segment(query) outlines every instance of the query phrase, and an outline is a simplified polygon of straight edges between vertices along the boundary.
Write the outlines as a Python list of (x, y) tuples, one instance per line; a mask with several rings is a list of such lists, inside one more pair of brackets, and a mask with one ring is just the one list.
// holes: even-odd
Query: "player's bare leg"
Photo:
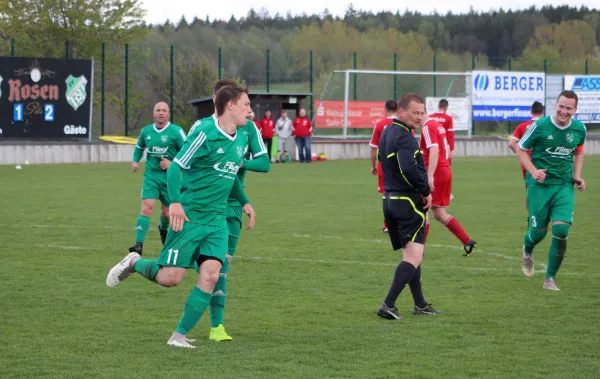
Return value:
[(461, 224), (451, 215), (447, 212), (445, 207), (436, 207), (432, 206), (432, 212), (435, 219), (447, 227), (447, 229), (459, 239), (463, 245), (464, 252), (463, 256), (468, 256), (474, 250), (477, 245), (477, 242), (469, 237), (469, 236), (463, 228)]
[(140, 255), (142, 255), (144, 241), (149, 228), (150, 222), (150, 217), (154, 209), (156, 200), (154, 199), (142, 199), (141, 211), (136, 223), (136, 241), (135, 245), (129, 248), (129, 252), (134, 252)]
[(190, 348), (196, 348), (189, 343), (194, 341), (186, 338), (189, 332), (198, 322), (209, 305), (214, 287), (219, 277), (219, 273), (222, 265), (220, 261), (210, 258), (201, 263), (199, 269), (200, 273), (197, 284), (192, 291), (185, 304), (182, 316), (177, 327), (168, 341), (167, 344), (172, 346)]
[(168, 233), (168, 229), (170, 224), (169, 210), (169, 207), (164, 205), (165, 204), (161, 204), (161, 210), (160, 223), (158, 227), (159, 232), (160, 236), (161, 242), (164, 246)]

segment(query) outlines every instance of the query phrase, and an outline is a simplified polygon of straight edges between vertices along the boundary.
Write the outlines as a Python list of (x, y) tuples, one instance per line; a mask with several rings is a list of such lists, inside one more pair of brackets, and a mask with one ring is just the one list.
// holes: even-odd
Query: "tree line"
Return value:
[[(170, 98), (171, 45), (174, 52), (174, 112), (177, 122), (189, 124), (196, 115), (187, 100), (210, 95), (210, 87), (219, 74), (243, 80), (252, 88), (264, 91), (268, 79), (272, 88), (307, 93), (312, 73), (314, 98), (319, 98), (332, 70), (356, 67), (362, 69), (464, 71), (479, 69), (546, 70), (552, 73), (583, 73), (585, 61), (589, 72), (600, 72), (600, 11), (587, 7), (547, 6), (516, 11), (504, 10), (458, 14), (423, 14), (416, 12), (366, 12), (349, 5), (344, 15), (336, 18), (327, 11), (310, 15), (271, 14), (265, 9), (249, 11), (246, 17), (226, 20), (184, 19), (151, 25), (144, 22), (145, 10), (137, 0), (29, 0), (7, 0), (0, 4), (0, 51), (7, 55), (13, 39), (17, 56), (64, 57), (64, 40), (69, 40), (70, 57), (94, 57), (96, 64), (96, 89), (99, 90), (99, 63), (103, 41), (105, 46), (107, 107), (107, 119), (111, 125), (122, 125), (124, 114), (124, 44), (129, 45), (129, 124), (138, 130), (151, 116), (152, 102)], [(377, 93), (377, 88), (369, 88), (363, 93)], [(373, 87), (381, 83), (360, 84)], [(310, 51), (313, 57), (311, 70)]]

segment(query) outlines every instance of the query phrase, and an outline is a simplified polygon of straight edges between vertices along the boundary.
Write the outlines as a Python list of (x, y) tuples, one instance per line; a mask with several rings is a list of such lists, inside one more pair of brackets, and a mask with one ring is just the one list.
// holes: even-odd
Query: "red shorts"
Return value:
[(521, 166), (523, 177), (525, 180), (526, 178), (526, 173), (527, 173), (526, 169), (525, 169), (522, 167)]
[(378, 193), (384, 193), (384, 178), (381, 163), (378, 163), (377, 171), (378, 177)]
[(432, 197), (432, 207), (447, 207), (450, 205), (450, 201), (452, 182), (452, 173), (449, 167), (438, 167), (435, 172), (434, 177), (434, 186), (435, 190), (431, 193)]

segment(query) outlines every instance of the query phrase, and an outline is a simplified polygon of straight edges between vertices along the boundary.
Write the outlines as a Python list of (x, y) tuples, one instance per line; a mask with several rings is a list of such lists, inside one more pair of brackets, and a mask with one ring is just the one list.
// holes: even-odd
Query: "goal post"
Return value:
[(385, 117), (384, 105), (387, 100), (398, 100), (405, 93), (414, 92), (420, 95), (425, 102), (427, 113), (437, 112), (439, 100), (447, 99), (449, 103), (448, 113), (454, 117), (457, 138), (463, 137), (472, 138), (472, 72), (410, 71), (361, 70), (349, 69), (334, 71), (327, 79), (319, 99), (315, 101), (315, 114), (314, 119), (316, 136), (327, 138), (356, 139), (368, 139), (371, 135), (374, 123)]

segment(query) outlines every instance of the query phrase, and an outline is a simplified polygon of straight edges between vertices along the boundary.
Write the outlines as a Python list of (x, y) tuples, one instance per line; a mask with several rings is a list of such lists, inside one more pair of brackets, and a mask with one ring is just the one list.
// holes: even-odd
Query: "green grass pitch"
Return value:
[[(411, 317), (412, 299), (407, 288), (397, 305), (405, 320), (398, 322), (382, 320), (375, 314), (387, 291), (400, 255), (392, 250), (386, 235), (381, 233), (382, 215), (375, 177), (370, 175), (368, 161), (335, 161), (301, 164), (274, 164), (269, 174), (248, 173), (246, 188), (258, 214), (255, 231), (243, 231), (230, 274), (225, 324), (234, 342), (218, 344), (208, 341), (209, 321), (208, 312), (189, 336), (200, 339), (194, 352), (165, 345), (178, 321), (185, 301), (197, 277), (191, 271), (179, 287), (165, 289), (135, 274), (115, 289), (106, 288), (106, 272), (125, 255), (134, 238), (133, 226), (140, 209), (141, 172), (133, 175), (125, 164), (23, 166), (22, 171), (10, 166), (0, 166), (0, 252), (0, 378), (274, 378), (592, 378), (600, 371), (600, 261), (598, 207), (600, 200), (600, 157), (585, 157), (584, 176), (589, 190), (576, 195), (575, 225), (570, 230), (567, 255), (556, 281), (562, 292), (542, 291), (543, 267), (547, 259), (549, 237), (536, 248), (536, 276), (532, 279), (523, 276), (520, 267), (521, 244), (525, 230), (524, 188), (516, 158), (454, 160), (454, 200), (449, 210), (480, 244), (471, 257), (462, 257), (459, 242), (440, 224), (433, 222), (423, 265), (423, 286), (426, 297), (443, 315)], [(157, 256), (160, 250), (157, 208), (145, 246), (145, 256)]]

